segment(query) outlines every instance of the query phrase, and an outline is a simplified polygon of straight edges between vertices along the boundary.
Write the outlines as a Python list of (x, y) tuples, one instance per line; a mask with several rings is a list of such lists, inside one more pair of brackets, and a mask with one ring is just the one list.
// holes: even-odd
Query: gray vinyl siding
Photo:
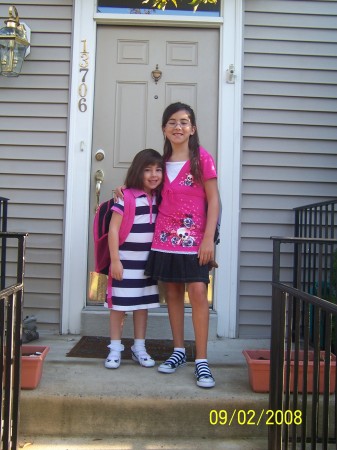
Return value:
[[(337, 2), (325, 1), (263, 0), (245, 0), (244, 6), (243, 111), (241, 213), (241, 226), (239, 272), (239, 337), (269, 337), (270, 329), (272, 245), (270, 236), (293, 235), (294, 207), (337, 197), (337, 29)], [(285, 259), (285, 277), (290, 280), (292, 275), (289, 260)]]
[[(31, 27), (31, 53), (24, 62), (21, 75), (17, 78), (0, 77), (0, 195), (9, 198), (9, 214), (8, 231), (21, 231), (30, 233), (27, 241), (25, 277), (24, 315), (33, 314), (37, 317), (38, 329), (59, 332), (61, 304), (61, 280), (67, 147), (68, 106), (69, 100), (71, 45), (72, 39), (72, 19), (73, 9), (72, 0), (19, 0), (15, 2), (21, 20)], [(11, 249), (8, 253), (8, 268), (9, 282), (14, 275), (15, 252)], [(8, 7), (14, 3), (6, 0), (0, 4), (0, 17), (8, 17)]]

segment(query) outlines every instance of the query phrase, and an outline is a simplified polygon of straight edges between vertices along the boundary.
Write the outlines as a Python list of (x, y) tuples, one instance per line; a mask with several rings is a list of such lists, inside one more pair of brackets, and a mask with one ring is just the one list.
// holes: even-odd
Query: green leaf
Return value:
[(206, 3), (216, 4), (217, 2), (217, 0), (192, 0), (189, 4), (193, 6), (194, 5), (195, 5), (194, 7), (194, 11), (196, 11), (198, 7), (201, 3), (208, 4)]
[[(189, 4), (194, 7), (194, 11), (196, 11), (198, 7), (201, 3), (208, 4), (206, 3), (216, 4), (218, 0), (192, 0), (192, 1), (187, 4)], [(165, 8), (169, 0), (158, 0), (154, 0), (153, 3), (152, 7), (159, 9), (165, 10)], [(176, 8), (178, 7), (177, 0), (170, 0), (175, 6)], [(151, 0), (143, 0), (141, 4), (147, 4)], [(185, 1), (188, 2), (188, 0)]]

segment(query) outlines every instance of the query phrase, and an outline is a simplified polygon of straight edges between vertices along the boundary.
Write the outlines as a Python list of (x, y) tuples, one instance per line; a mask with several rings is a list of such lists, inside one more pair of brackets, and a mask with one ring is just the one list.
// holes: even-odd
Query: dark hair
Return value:
[(149, 166), (158, 165), (163, 171), (163, 176), (165, 166), (163, 158), (161, 154), (153, 149), (145, 149), (138, 152), (135, 156), (128, 170), (125, 180), (125, 184), (127, 188), (132, 188), (142, 190), (144, 186), (143, 178), (144, 176), (144, 169)]
[[(168, 121), (172, 115), (179, 111), (184, 110), (188, 115), (191, 123), (194, 128), (195, 126), (195, 131), (193, 135), (190, 135), (188, 144), (189, 148), (189, 155), (191, 167), (191, 173), (196, 181), (202, 182), (202, 177), (200, 165), (200, 154), (199, 145), (200, 147), (198, 132), (197, 133), (195, 113), (192, 108), (188, 105), (180, 102), (169, 104), (164, 111), (162, 118), (162, 129), (164, 129)], [(165, 162), (168, 161), (172, 154), (172, 146), (169, 140), (165, 136), (164, 149), (163, 154)]]

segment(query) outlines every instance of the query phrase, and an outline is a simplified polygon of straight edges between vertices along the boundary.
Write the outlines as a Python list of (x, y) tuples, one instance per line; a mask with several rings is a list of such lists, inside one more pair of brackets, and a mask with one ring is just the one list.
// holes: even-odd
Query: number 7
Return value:
[(80, 72), (85, 72), (85, 73), (82, 78), (82, 83), (86, 82), (85, 81), (86, 76), (89, 70), (89, 69), (84, 68), (80, 68)]

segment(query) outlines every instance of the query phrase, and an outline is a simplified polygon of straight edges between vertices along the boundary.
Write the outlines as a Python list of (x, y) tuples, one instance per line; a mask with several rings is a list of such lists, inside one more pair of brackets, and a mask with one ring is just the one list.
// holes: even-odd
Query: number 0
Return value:
[(87, 93), (87, 85), (85, 83), (81, 83), (79, 86), (78, 91), (80, 97), (86, 97)]

